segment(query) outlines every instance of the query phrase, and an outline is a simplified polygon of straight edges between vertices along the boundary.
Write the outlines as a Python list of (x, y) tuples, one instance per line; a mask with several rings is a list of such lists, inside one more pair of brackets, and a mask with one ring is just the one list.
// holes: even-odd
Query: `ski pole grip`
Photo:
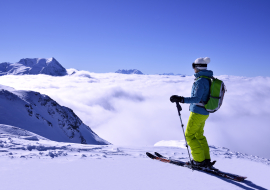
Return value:
[(176, 102), (176, 106), (178, 110), (179, 114), (182, 109), (181, 104), (180, 106), (179, 102)]

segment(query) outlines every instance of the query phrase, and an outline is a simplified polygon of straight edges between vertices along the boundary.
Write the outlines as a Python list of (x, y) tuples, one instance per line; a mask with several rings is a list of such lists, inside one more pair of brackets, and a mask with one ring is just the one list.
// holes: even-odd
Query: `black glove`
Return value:
[(177, 102), (184, 103), (184, 97), (175, 95), (172, 95), (170, 98), (170, 100), (172, 103)]

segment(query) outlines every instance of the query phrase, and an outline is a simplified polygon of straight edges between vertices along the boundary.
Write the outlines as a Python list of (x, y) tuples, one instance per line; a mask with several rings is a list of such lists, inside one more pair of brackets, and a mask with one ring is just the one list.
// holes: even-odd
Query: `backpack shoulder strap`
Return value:
[(214, 79), (216, 78), (213, 77), (201, 76), (195, 79), (196, 81), (201, 78), (205, 78), (210, 80), (211, 83), (213, 78)]
[(211, 81), (212, 77), (202, 76), (201, 76), (198, 78), (203, 78), (210, 79)]

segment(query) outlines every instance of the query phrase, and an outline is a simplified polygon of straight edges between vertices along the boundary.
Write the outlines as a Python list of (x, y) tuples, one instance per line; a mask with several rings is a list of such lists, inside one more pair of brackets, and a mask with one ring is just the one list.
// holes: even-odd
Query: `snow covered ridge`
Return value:
[(36, 134), (20, 128), (12, 126), (1, 124), (0, 125), (0, 134), (4, 134), (10, 137), (11, 136), (15, 136), (22, 139), (35, 141), (44, 140), (49, 140), (41, 136)]
[[(36, 134), (23, 129), (18, 128), (13, 126), (0, 124), (0, 158), (6, 155), (10, 158), (41, 158), (41, 157), (45, 158), (64, 157), (71, 153), (71, 152), (75, 151), (74, 155), (82, 157), (88, 157), (84, 154), (87, 152), (94, 153), (104, 150), (109, 146), (86, 145), (74, 144), (59, 142), (52, 141)], [(119, 152), (119, 154), (124, 154), (117, 149), (111, 149), (112, 154)], [(98, 157), (106, 157), (102, 153)], [(82, 154), (75, 154), (82, 151)], [(106, 151), (109, 152), (109, 150)]]
[(106, 141), (101, 138), (91, 130), (88, 126), (84, 124), (76, 114), (70, 109), (66, 107), (59, 105), (56, 101), (52, 100), (49, 96), (32, 91), (18, 91), (9, 87), (1, 86), (0, 84), (0, 114), (5, 117), (0, 117), (0, 123), (3, 124), (19, 127), (20, 128), (35, 133), (48, 139), (60, 142), (68, 142), (86, 144), (105, 145), (110, 143)]
[[(71, 156), (75, 156), (78, 158), (94, 158), (98, 159), (105, 158), (112, 158), (115, 156), (127, 156), (137, 158), (147, 158), (145, 154), (146, 151), (157, 151), (173, 159), (183, 160), (187, 161), (189, 159), (186, 148), (183, 144), (185, 140), (177, 141), (172, 140), (170, 141), (161, 141), (156, 143), (153, 147), (149, 146), (145, 147), (137, 147), (136, 149), (127, 147), (119, 147), (111, 145), (104, 146), (96, 145), (86, 145), (52, 141), (41, 136), (20, 128), (8, 125), (0, 124), (0, 157), (19, 158), (44, 158), (42, 159), (50, 158)], [(229, 149), (224, 147), (220, 147), (209, 145), (211, 157), (218, 160), (222, 163), (224, 159), (241, 159), (270, 165), (270, 159), (260, 157), (232, 151)]]
[(144, 74), (142, 72), (136, 69), (132, 69), (128, 70), (122, 69), (121, 71), (120, 69), (118, 70), (114, 73), (128, 74)]
[(12, 63), (6, 62), (0, 63), (0, 76), (5, 75), (31, 75), (44, 74), (54, 76), (63, 76), (67, 75), (67, 70), (54, 58), (25, 58), (20, 60), (20, 61), (16, 63)]

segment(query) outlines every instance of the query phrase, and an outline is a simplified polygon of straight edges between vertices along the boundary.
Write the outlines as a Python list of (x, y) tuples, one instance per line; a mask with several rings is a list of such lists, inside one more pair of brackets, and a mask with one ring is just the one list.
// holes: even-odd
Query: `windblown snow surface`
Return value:
[(64, 143), (52, 141), (22, 129), (16, 127), (0, 124), (0, 159), (1, 163), (0, 167), (1, 189), (10, 190), (48, 190), (88, 189), (99, 190), (146, 190), (153, 189), (157, 190), (178, 189), (199, 189), (212, 190), (222, 189), (226, 190), (230, 189), (259, 189), (264, 190), (270, 188), (269, 178), (270, 174), (270, 159), (265, 159), (258, 157), (231, 151), (226, 148), (210, 146), (212, 159), (218, 160), (216, 166), (221, 170), (249, 177), (244, 182), (236, 182), (197, 171), (193, 171), (187, 168), (177, 166), (149, 159), (145, 154), (146, 151), (155, 152), (155, 151), (172, 158), (187, 161), (188, 157), (186, 149), (182, 148), (184, 141), (162, 141), (157, 143), (156, 146), (144, 146), (140, 147), (105, 145), (87, 145), (71, 143)]
[[(57, 77), (45, 75), (11, 75), (1, 76), (0, 83), (18, 90), (32, 90), (49, 96), (60, 104), (72, 109), (81, 120), (100, 136), (115, 145), (89, 145), (59, 142), (52, 141), (15, 126), (5, 125), (0, 125), (0, 159), (2, 163), (0, 167), (1, 189), (58, 189), (90, 189), (101, 190), (114, 189), (133, 190), (155, 189), (159, 190), (180, 189), (270, 189), (269, 178), (270, 174), (269, 111), (270, 78), (264, 77), (255, 77), (251, 78), (232, 76), (217, 76), (225, 82), (228, 90), (221, 109), (210, 116), (206, 123), (205, 131), (210, 147), (212, 160), (217, 160), (216, 167), (223, 171), (249, 177), (244, 182), (240, 183), (181, 167), (152, 160), (146, 157), (145, 152), (159, 152), (164, 155), (173, 158), (188, 161), (187, 151), (183, 144), (183, 135), (175, 105), (169, 102), (169, 97), (174, 94), (189, 97), (194, 77), (190, 76), (134, 75), (126, 75), (114, 73), (107, 73), (101, 74), (69, 69), (69, 76)], [(188, 104), (183, 104), (182, 119), (185, 125), (189, 116)]]

